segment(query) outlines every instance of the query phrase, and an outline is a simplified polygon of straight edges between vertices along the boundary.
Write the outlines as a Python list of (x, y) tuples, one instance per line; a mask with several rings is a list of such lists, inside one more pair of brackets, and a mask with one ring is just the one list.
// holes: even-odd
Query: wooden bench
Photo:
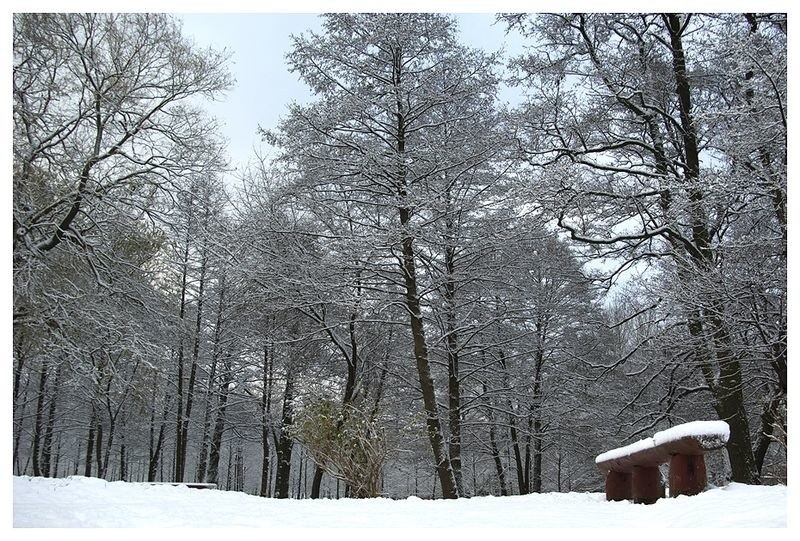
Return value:
[(606, 474), (606, 499), (610, 501), (632, 500), (636, 503), (654, 504), (664, 493), (659, 470), (660, 465), (669, 462), (669, 497), (698, 494), (704, 490), (707, 482), (704, 453), (724, 447), (729, 437), (729, 425), (723, 421), (695, 421), (673, 427), (627, 446), (611, 450), (596, 456), (597, 467)]
[(185, 486), (189, 488), (198, 489), (216, 489), (217, 485), (214, 483), (197, 483), (191, 482), (187, 483), (183, 482), (146, 482), (143, 484), (154, 485)]

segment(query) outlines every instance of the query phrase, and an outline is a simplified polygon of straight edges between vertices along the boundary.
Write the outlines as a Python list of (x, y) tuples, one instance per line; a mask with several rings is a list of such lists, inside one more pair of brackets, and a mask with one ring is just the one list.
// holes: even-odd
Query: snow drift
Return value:
[(436, 528), (504, 528), (575, 527), (598, 528), (740, 527), (787, 527), (787, 490), (785, 486), (752, 486), (734, 483), (721, 488), (714, 488), (696, 496), (660, 500), (654, 505), (639, 505), (628, 502), (606, 502), (603, 493), (556, 493), (503, 497), (478, 497), (469, 499), (425, 501), (414, 497), (396, 501), (384, 498), (360, 500), (284, 500), (266, 499), (235, 492), (190, 489), (183, 486), (153, 485), (118, 482), (75, 476), (61, 479), (13, 477), (13, 527), (294, 527), (396, 528), (409, 527)]

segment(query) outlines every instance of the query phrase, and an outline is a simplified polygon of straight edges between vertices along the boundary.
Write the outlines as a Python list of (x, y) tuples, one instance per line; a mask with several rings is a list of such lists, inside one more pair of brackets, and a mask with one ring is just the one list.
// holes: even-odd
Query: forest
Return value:
[[(594, 456), (685, 421), (721, 419), (730, 425), (729, 445), (708, 464), (711, 483), (787, 483), (787, 17), (776, 13), (499, 14), (496, 21), (527, 44), (518, 56), (484, 52), (463, 42), (455, 16), (439, 13), (322, 14), (322, 30), (293, 36), (285, 67), (309, 88), (311, 101), (289, 105), (277, 126), (259, 128), (273, 154), (231, 164), (218, 123), (205, 109), (234, 85), (228, 53), (198, 46), (183, 33), (180, 19), (167, 14), (25, 14), (13, 16), (13, 474), (48, 477), (83, 476), (138, 482), (208, 482), (228, 490), (275, 498), (439, 498), (601, 490), (604, 482)], [(520, 103), (508, 105), (497, 97), (502, 86), (519, 91)]]

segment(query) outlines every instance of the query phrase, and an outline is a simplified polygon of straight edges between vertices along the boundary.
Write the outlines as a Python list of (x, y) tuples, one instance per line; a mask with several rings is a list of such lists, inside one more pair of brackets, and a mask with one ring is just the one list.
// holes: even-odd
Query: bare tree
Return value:
[[(720, 58), (731, 61), (734, 48), (745, 48), (753, 30), (746, 18), (670, 14), (577, 14), (544, 16), (531, 20), (510, 15), (508, 20), (538, 38), (538, 53), (517, 63), (530, 77), (534, 99), (522, 117), (526, 135), (521, 140), (521, 153), (530, 164), (540, 169), (552, 189), (555, 220), (572, 239), (591, 247), (614, 266), (609, 275), (612, 279), (630, 269), (642, 270), (648, 264), (664, 274), (654, 293), (679, 310), (686, 330), (692, 370), (701, 379), (719, 417), (730, 423), (732, 432), (728, 450), (734, 481), (758, 482), (758, 472), (752, 444), (746, 388), (756, 382), (749, 378), (748, 357), (728, 297), (730, 258), (741, 254), (739, 219), (761, 221), (763, 202), (771, 199), (776, 212), (765, 219), (781, 222), (783, 194), (780, 175), (769, 177), (768, 197), (742, 191), (736, 171), (743, 157), (736, 150), (725, 155), (718, 150), (726, 140), (749, 140), (755, 133), (753, 123), (739, 123), (733, 131), (721, 129), (719, 122), (746, 102), (749, 90), (737, 100), (730, 89), (757, 76), (755, 71), (719, 71)], [(766, 57), (750, 59), (754, 66), (769, 58), (769, 67), (758, 75), (775, 106), (771, 111), (780, 137), (785, 78), (775, 66), (785, 54), (779, 46)], [(744, 161), (750, 163), (759, 152), (755, 148)], [(722, 35), (727, 53), (716, 48)], [(779, 138), (774, 150), (785, 155)], [(766, 246), (777, 247), (767, 232)], [(682, 357), (684, 347), (674, 349)], [(780, 30), (768, 30), (780, 37)]]
[[(427, 421), (427, 431), (444, 497), (458, 497), (458, 489), (441, 422), (431, 365), (429, 340), (424, 320), (426, 286), (421, 282), (420, 255), (431, 214), (425, 200), (428, 183), (447, 174), (457, 175), (485, 161), (495, 149), (471, 146), (457, 159), (445, 152), (433, 152), (433, 144), (456, 146), (455, 141), (466, 133), (466, 125), (475, 122), (476, 110), (458, 105), (491, 94), (490, 59), (456, 45), (452, 18), (435, 15), (338, 15), (325, 17), (326, 36), (310, 35), (296, 38), (289, 62), (320, 98), (317, 103), (305, 108), (296, 107), (278, 131), (266, 135), (286, 151), (285, 158), (301, 167), (299, 182), (323, 193), (329, 190), (345, 191), (363, 226), (388, 237), (375, 247), (397, 263), (393, 270), (384, 266), (379, 272), (400, 289), (410, 322), (414, 358)], [(464, 129), (449, 141), (441, 134), (450, 120), (448, 108)], [(458, 453), (457, 438), (451, 451)]]
[[(21, 14), (14, 16), (14, 173), (14, 327), (20, 343), (15, 386), (15, 412), (23, 413), (24, 405), (20, 403), (22, 378), (33, 366), (32, 352), (49, 358), (47, 365), (56, 369), (47, 379), (67, 378), (70, 391), (59, 396), (78, 411), (87, 406), (88, 434), (84, 464), (87, 474), (93, 461), (99, 475), (110, 474), (111, 454), (118, 452), (127, 468), (131, 438), (119, 439), (121, 429), (132, 435), (139, 430), (122, 426), (135, 418), (127, 413), (132, 401), (145, 400), (139, 390), (140, 378), (168, 356), (164, 329), (147, 328), (146, 321), (165, 316), (162, 292), (158, 290), (168, 210), (173, 189), (191, 172), (219, 170), (223, 162), (214, 124), (200, 111), (197, 98), (219, 96), (230, 84), (224, 56), (212, 51), (197, 52), (181, 35), (178, 24), (169, 16), (136, 14)], [(61, 435), (48, 419), (36, 449), (43, 453), (43, 466), (53, 462), (51, 443)], [(35, 339), (37, 349), (23, 345)]]

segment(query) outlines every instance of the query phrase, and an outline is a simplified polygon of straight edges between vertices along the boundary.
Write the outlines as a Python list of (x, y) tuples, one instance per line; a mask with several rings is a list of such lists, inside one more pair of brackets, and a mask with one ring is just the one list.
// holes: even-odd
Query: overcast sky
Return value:
[[(305, 85), (287, 69), (285, 58), (290, 46), (290, 35), (321, 29), (321, 18), (316, 14), (248, 13), (226, 14), (192, 14), (180, 14), (184, 27), (184, 34), (202, 46), (212, 46), (218, 49), (227, 48), (231, 53), (231, 68), (237, 81), (235, 87), (222, 102), (212, 104), (207, 108), (221, 122), (224, 135), (229, 141), (229, 152), (234, 166), (244, 165), (253, 155), (254, 147), (261, 143), (256, 131), (258, 127), (273, 128), (284, 113), (288, 104), (294, 100), (302, 102), (310, 97)], [(520, 51), (520, 39), (515, 36), (506, 37), (503, 24), (494, 24), (495, 15), (486, 13), (457, 14), (463, 43), (492, 52), (505, 47), (512, 51)]]

